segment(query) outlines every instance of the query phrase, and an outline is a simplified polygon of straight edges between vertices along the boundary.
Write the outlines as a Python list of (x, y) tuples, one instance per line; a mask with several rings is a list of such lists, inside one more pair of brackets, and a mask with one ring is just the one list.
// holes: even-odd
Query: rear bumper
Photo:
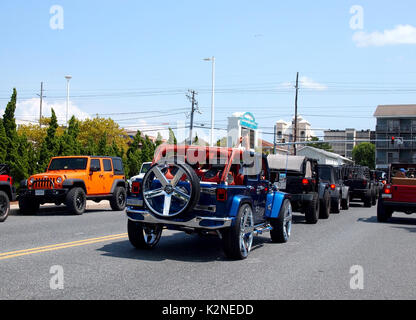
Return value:
[(169, 220), (158, 218), (153, 215), (149, 212), (145, 210), (139, 210), (132, 207), (127, 207), (126, 213), (129, 220), (142, 223), (153, 224), (177, 226), (191, 228), (195, 229), (216, 230), (227, 228), (231, 226), (234, 220), (233, 218), (224, 218), (206, 217), (202, 217), (198, 216), (190, 219), (171, 219)]
[(291, 201), (296, 202), (309, 202), (313, 201), (314, 195), (312, 194), (289, 194), (288, 197)]
[(406, 212), (410, 211), (412, 212), (416, 212), (416, 203), (403, 202), (391, 201), (382, 200), (382, 204), (387, 208), (392, 209), (395, 211)]
[(353, 198), (362, 198), (366, 197), (371, 196), (371, 190), (369, 189), (357, 189), (351, 190), (350, 188), (350, 196)]

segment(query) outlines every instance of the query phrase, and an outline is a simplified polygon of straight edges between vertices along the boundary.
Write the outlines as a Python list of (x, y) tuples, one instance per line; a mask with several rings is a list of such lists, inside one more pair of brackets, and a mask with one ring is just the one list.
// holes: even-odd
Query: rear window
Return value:
[(319, 176), (321, 180), (326, 181), (331, 181), (332, 179), (331, 175), (331, 171), (329, 167), (319, 167)]
[(123, 164), (121, 160), (122, 159), (113, 159), (114, 173), (116, 175), (124, 175), (124, 169)]

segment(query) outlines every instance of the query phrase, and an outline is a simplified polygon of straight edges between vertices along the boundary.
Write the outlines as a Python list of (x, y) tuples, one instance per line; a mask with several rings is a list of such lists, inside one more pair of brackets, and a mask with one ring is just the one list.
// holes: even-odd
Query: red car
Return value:
[(380, 200), (378, 206), (377, 214), (379, 222), (387, 222), (392, 216), (393, 212), (402, 212), (408, 214), (416, 213), (416, 164), (392, 164), (390, 167), (387, 182), (380, 196)]
[(15, 189), (13, 185), (13, 180), (10, 175), (10, 171), (8, 166), (0, 163), (0, 222), (4, 222), (7, 218), (9, 214), (10, 210), (10, 201), (16, 201), (16, 194)]

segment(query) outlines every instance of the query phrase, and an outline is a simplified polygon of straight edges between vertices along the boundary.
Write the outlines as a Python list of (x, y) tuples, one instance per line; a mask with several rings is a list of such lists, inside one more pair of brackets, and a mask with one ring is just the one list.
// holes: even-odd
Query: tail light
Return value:
[(302, 182), (303, 185), (305, 186), (309, 185), (309, 180), (307, 179), (303, 179)]
[(221, 202), (225, 202), (227, 199), (227, 190), (225, 189), (217, 189), (217, 201)]
[(384, 189), (384, 194), (391, 194), (391, 186), (390, 185), (386, 185)]
[(331, 184), (330, 187), (333, 191), (334, 190), (336, 189), (336, 185), (335, 184)]
[(140, 182), (132, 182), (131, 191), (132, 194), (139, 194), (140, 192)]
[(386, 185), (387, 183), (387, 181), (385, 180), (381, 182), (384, 184), (382, 185)]
[(363, 185), (366, 186), (367, 186), (367, 182), (368, 184), (367, 180), (363, 180)]

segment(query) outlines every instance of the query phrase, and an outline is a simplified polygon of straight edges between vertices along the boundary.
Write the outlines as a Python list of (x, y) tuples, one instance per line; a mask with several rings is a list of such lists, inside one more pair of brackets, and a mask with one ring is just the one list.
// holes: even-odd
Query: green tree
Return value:
[(159, 131), (157, 136), (156, 143), (156, 147), (157, 147), (163, 144), (163, 138), (161, 134), (160, 133)]
[(173, 131), (170, 127), (169, 129), (169, 135), (168, 144), (173, 145), (177, 145), (177, 140)]
[(16, 89), (13, 89), (13, 93), (9, 102), (6, 107), (2, 122), (4, 128), (4, 132), (7, 138), (7, 143), (5, 161), (10, 167), (12, 176), (17, 183), (24, 179), (29, 173), (29, 167), (27, 155), (26, 151), (24, 147), (26, 142), (27, 142), (27, 138), (24, 136), (20, 138), (17, 133), (16, 128), (15, 113), (16, 109), (17, 93)]
[(58, 156), (64, 156), (79, 155), (82, 153), (81, 149), (81, 145), (78, 139), (79, 131), (79, 121), (73, 116), (68, 123), (68, 127), (65, 131), (60, 139)]
[(39, 165), (38, 169), (41, 171), (45, 170), (49, 163), (51, 157), (58, 155), (60, 146), (60, 142), (58, 137), (56, 136), (56, 132), (59, 126), (58, 125), (57, 119), (54, 109), (50, 109), (52, 114), (51, 119), (44, 142), (43, 142), (40, 150), (39, 159)]
[(374, 144), (367, 142), (363, 142), (365, 143), (360, 143), (359, 145), (355, 146), (352, 152), (353, 158), (356, 164), (369, 167), (371, 169), (375, 169), (375, 160), (376, 148)]
[(317, 137), (313, 137), (309, 140), (313, 142), (319, 142), (317, 143), (309, 144), (307, 145), (315, 148), (320, 149), (327, 151), (332, 152), (333, 152), (332, 146), (328, 143), (324, 142), (320, 142), (319, 138)]
[(8, 144), (8, 140), (6, 134), (5, 129), (3, 125), (3, 121), (0, 117), (0, 163), (4, 163), (6, 159), (7, 150)]

